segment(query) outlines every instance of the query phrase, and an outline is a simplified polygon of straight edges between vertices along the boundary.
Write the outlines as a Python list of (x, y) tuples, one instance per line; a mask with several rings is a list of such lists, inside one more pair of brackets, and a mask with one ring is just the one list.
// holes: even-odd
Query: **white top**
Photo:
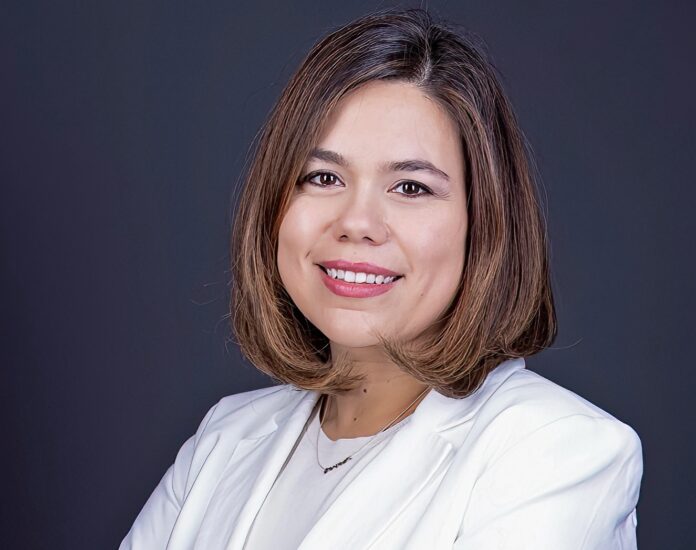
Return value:
[[(289, 462), (281, 478), (279, 474), (309, 425), (321, 393), (299, 389), (286, 384), (226, 396), (208, 411), (195, 434), (186, 441), (141, 510), (119, 549), (125, 550), (255, 550), (253, 544), (245, 545), (258, 515), (258, 537), (282, 527), (285, 548), (299, 541), (298, 550), (636, 550), (637, 502), (643, 469), (641, 441), (635, 431), (610, 413), (527, 368), (523, 358), (511, 358), (498, 365), (475, 392), (459, 400), (431, 390), (386, 442), (324, 475), (303, 451)], [(317, 479), (330, 484), (333, 476), (343, 476), (335, 487), (317, 485)], [(319, 459), (328, 466), (332, 460), (325, 451)], [(311, 494), (302, 490), (313, 475)], [(320, 452), (329, 450), (324, 439)], [(260, 517), (264, 502), (270, 506)]]
[[(251, 532), (243, 548), (257, 550), (296, 550), (317, 520), (334, 501), (346, 485), (350, 483), (382, 448), (395, 432), (400, 430), (409, 420), (409, 416), (380, 433), (369, 436), (331, 440), (320, 427), (318, 410), (312, 415), (309, 425), (302, 435), (298, 445), (273, 485), (252, 525)], [(329, 467), (352, 455), (351, 459), (325, 474), (317, 462), (317, 450), (319, 463), (324, 467)]]

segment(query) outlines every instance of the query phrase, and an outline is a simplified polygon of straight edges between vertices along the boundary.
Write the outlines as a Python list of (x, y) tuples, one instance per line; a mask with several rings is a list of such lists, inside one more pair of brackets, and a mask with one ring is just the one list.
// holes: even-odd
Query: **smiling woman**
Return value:
[(635, 548), (636, 507), (642, 473), (641, 443), (633, 429), (585, 399), (527, 369), (523, 359), (551, 345), (556, 333), (546, 235), (528, 150), (509, 103), (490, 64), (465, 35), (432, 20), (427, 11), (390, 9), (365, 16), (331, 33), (314, 46), (281, 95), (261, 133), (239, 200), (232, 238), (233, 277), (231, 307), (234, 331), (245, 356), (280, 384), (225, 397), (208, 412), (196, 434), (187, 441), (138, 516), (121, 549), (293, 549), (606, 549)]

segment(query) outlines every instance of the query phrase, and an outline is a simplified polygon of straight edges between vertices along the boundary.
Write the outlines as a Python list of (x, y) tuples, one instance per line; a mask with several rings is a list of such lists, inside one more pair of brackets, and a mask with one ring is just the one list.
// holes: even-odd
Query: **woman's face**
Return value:
[[(287, 212), (280, 227), (277, 258), (280, 275), (287, 292), (303, 314), (333, 343), (352, 348), (378, 345), (375, 329), (386, 336), (411, 341), (432, 325), (451, 303), (463, 273), (467, 219), (462, 143), (456, 125), (438, 105), (415, 86), (401, 82), (373, 81), (344, 97), (328, 119), (314, 151), (306, 163)], [(395, 280), (383, 279), (389, 272), (398, 276)]]

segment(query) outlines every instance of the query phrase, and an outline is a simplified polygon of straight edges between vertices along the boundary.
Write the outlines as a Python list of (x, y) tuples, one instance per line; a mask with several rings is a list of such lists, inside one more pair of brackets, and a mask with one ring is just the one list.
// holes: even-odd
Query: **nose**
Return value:
[(349, 242), (360, 243), (366, 240), (375, 244), (380, 244), (387, 240), (388, 232), (383, 209), (378, 198), (373, 195), (367, 187), (360, 190), (354, 188), (352, 193), (346, 193), (343, 200), (339, 206), (334, 226), (334, 231), (338, 240)]

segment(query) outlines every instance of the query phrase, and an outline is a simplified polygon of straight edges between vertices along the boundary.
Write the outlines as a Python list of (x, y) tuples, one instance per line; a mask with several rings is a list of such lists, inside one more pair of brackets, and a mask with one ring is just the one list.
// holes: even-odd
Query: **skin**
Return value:
[[(463, 153), (458, 127), (446, 112), (419, 88), (403, 82), (373, 81), (346, 95), (328, 117), (316, 146), (339, 153), (350, 163), (345, 167), (326, 160), (308, 159), (280, 228), (277, 260), (282, 282), (300, 311), (329, 339), (332, 353), (347, 353), (367, 379), (358, 388), (330, 398), (324, 416), (323, 432), (332, 440), (377, 434), (427, 388), (388, 360), (374, 333), (379, 329), (386, 335), (413, 342), (437, 321), (455, 296), (464, 265), (467, 222)], [(317, 262), (336, 259), (373, 263), (404, 275), (388, 293), (368, 298), (341, 297), (331, 292), (323, 283)], [(423, 158), (448, 175), (449, 180), (428, 171), (384, 171), (379, 167), (385, 162), (406, 160)], [(330, 173), (303, 182), (305, 175), (318, 170)], [(399, 421), (415, 410), (422, 397), (400, 417)]]

